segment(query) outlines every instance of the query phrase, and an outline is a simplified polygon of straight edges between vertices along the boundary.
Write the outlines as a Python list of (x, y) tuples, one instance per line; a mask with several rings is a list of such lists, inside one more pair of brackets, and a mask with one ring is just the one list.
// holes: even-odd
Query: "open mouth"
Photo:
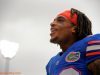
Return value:
[(50, 34), (51, 36), (56, 33), (58, 29), (56, 28), (52, 28), (50, 29), (51, 33)]

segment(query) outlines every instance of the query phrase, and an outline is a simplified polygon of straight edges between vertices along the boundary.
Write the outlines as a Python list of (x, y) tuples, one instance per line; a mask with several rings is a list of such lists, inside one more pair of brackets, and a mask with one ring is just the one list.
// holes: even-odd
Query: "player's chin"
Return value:
[(59, 44), (60, 43), (60, 39), (57, 37), (51, 37), (50, 42), (55, 44)]
[(50, 36), (51, 36), (50, 41), (51, 43), (58, 44), (59, 40), (59, 35), (56, 31), (56, 33), (51, 33)]
[(57, 42), (57, 38), (52, 38), (51, 37), (50, 42), (56, 44), (59, 42)]

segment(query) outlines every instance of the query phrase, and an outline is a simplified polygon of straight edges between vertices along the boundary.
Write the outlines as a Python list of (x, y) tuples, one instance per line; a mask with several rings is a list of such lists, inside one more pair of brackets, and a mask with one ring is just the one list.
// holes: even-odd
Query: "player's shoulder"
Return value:
[(53, 63), (57, 60), (58, 56), (58, 54), (54, 55), (56, 56), (52, 56), (48, 62), (48, 64), (46, 66), (47, 69), (51, 64), (52, 66), (52, 62)]
[(100, 40), (100, 34), (93, 34), (95, 35), (91, 35), (87, 36), (87, 39), (91, 39), (89, 38), (96, 40)]
[(49, 63), (55, 61), (56, 61), (59, 56), (59, 53), (61, 52), (58, 53), (50, 58)]
[(100, 34), (96, 34), (94, 35), (88, 36), (87, 40), (88, 39), (92, 39), (89, 41), (88, 40), (88, 45), (94, 45), (100, 43)]
[(96, 55), (100, 54), (100, 34), (95, 34), (97, 35), (93, 35), (88, 38), (91, 38), (93, 40), (88, 41), (87, 45), (87, 49), (85, 50), (89, 53), (92, 52), (91, 55), (94, 54), (98, 54)]

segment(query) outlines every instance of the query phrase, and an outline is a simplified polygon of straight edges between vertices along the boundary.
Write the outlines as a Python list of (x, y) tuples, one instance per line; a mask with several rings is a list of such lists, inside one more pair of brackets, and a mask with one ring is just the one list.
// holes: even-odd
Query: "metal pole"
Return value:
[(9, 75), (9, 71), (10, 63), (10, 58), (5, 58), (5, 69), (4, 73), (5, 71), (5, 75)]

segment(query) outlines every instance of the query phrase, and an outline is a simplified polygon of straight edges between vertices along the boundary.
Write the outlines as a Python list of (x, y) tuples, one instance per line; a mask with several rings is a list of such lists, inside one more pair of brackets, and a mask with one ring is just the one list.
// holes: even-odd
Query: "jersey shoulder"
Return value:
[(92, 56), (99, 55), (100, 57), (100, 34), (98, 34), (88, 37), (92, 39), (93, 40), (88, 41), (87, 44), (86, 52), (87, 52), (86, 56)]
[(97, 34), (93, 35), (87, 36), (87, 39), (98, 40), (100, 40), (100, 34)]

